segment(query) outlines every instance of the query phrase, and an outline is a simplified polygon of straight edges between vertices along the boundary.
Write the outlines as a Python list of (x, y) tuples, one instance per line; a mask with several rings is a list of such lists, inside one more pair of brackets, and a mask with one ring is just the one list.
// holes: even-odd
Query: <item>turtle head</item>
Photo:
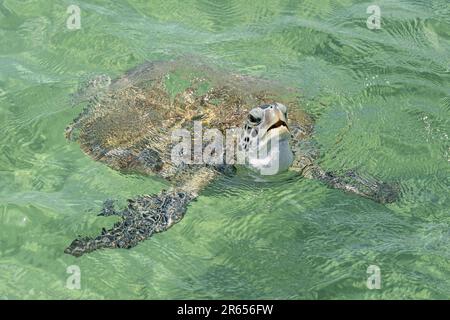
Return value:
[(240, 150), (243, 150), (248, 158), (247, 165), (265, 175), (272, 175), (287, 170), (293, 161), (293, 154), (289, 145), (290, 134), (287, 122), (287, 107), (280, 103), (272, 103), (258, 106), (249, 111), (239, 142)]

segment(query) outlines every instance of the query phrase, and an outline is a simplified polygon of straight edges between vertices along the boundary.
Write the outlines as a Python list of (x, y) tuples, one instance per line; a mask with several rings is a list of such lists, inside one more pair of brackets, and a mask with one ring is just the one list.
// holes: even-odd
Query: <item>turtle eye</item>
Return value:
[(262, 119), (258, 118), (255, 116), (251, 114), (249, 114), (248, 118), (250, 122), (255, 123), (255, 124), (260, 122), (261, 120)]

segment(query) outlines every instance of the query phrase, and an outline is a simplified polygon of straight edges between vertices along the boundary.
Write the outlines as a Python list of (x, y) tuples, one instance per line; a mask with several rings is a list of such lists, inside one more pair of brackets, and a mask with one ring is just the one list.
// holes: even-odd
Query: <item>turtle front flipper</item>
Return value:
[(307, 178), (320, 181), (329, 187), (342, 190), (346, 192), (353, 193), (372, 200), (379, 203), (392, 203), (398, 200), (400, 195), (399, 189), (396, 184), (391, 184), (380, 181), (373, 177), (364, 177), (353, 171), (349, 171), (343, 174), (327, 171), (324, 170), (312, 162), (310, 164), (303, 166), (293, 166), (292, 169)]
[[(101, 235), (94, 238), (84, 237), (79, 238), (73, 241), (64, 252), (78, 257), (95, 250), (105, 248), (130, 248), (154, 234), (165, 231), (173, 225), (181, 220), (186, 212), (188, 203), (194, 198), (194, 195), (183, 191), (173, 191), (163, 191), (156, 195), (147, 195), (128, 200), (128, 205), (123, 211), (113, 211), (108, 207), (105, 207), (101, 214), (108, 215), (112, 214), (121, 216), (123, 220), (117, 223), (109, 230), (103, 229)], [(107, 208), (109, 214), (102, 214)]]
[(353, 171), (349, 171), (343, 174), (325, 171), (318, 167), (314, 167), (304, 176), (319, 180), (330, 187), (359, 195), (370, 199), (379, 203), (393, 203), (399, 199), (399, 188), (394, 184), (390, 184), (379, 180), (373, 177), (364, 177)]
[(353, 193), (370, 199), (379, 203), (391, 203), (397, 201), (400, 195), (399, 189), (396, 184), (390, 184), (379, 180), (373, 177), (366, 177), (359, 174), (354, 171), (348, 171), (344, 173), (332, 172), (324, 170), (315, 162), (318, 157), (318, 152), (312, 148), (310, 141), (305, 141), (296, 144), (297, 148), (293, 148), (294, 156), (294, 161), (291, 169), (297, 172), (307, 178), (320, 181), (329, 187), (342, 190), (346, 192)]
[(153, 195), (145, 195), (129, 200), (126, 208), (122, 210), (116, 210), (114, 207), (114, 202), (110, 200), (105, 201), (103, 209), (99, 215), (105, 216), (116, 215), (122, 217), (122, 220), (118, 222), (109, 230), (103, 229), (101, 235), (94, 237), (80, 237), (76, 239), (65, 249), (65, 253), (78, 257), (98, 249), (109, 248), (131, 248), (156, 233), (164, 232), (183, 218), (187, 210), (188, 204), (198, 196), (199, 192), (213, 180), (217, 174), (217, 171), (205, 167), (198, 170), (192, 171), (188, 174), (178, 177), (182, 183), (177, 187), (168, 190), (164, 190), (157, 194)]

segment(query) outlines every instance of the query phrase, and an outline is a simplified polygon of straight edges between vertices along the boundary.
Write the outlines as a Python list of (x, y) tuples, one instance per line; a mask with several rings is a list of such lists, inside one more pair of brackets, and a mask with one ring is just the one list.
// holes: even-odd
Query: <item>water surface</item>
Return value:
[[(420, 1), (378, 1), (382, 17), (380, 30), (367, 29), (367, 9), (371, 2), (347, 0), (211, 1), (206, 0), (122, 1), (24, 1), (0, 0), (0, 299), (68, 299), (115, 298), (136, 299), (199, 298), (354, 299), (450, 298), (450, 194), (450, 3), (446, 0)], [(84, 155), (77, 144), (65, 141), (64, 128), (81, 110), (71, 107), (69, 98), (80, 82), (101, 73), (115, 77), (147, 60), (165, 59), (182, 54), (199, 55), (241, 73), (273, 79), (299, 88), (305, 107), (316, 119), (316, 138), (321, 150), (321, 165), (330, 170), (353, 169), (390, 181), (399, 181), (403, 196), (396, 204), (383, 205), (287, 174), (267, 181), (256, 181), (243, 174), (214, 183), (191, 205), (185, 218), (168, 232), (153, 237), (130, 250), (101, 250), (77, 259), (62, 252), (77, 235), (95, 234), (116, 219), (95, 216), (106, 198), (126, 199), (144, 193), (154, 193), (167, 186), (157, 178), (120, 174)], [(381, 290), (369, 290), (366, 285), (368, 265), (379, 265), (382, 279)], [(68, 5), (77, 4), (81, 10), (81, 30), (69, 30), (66, 25)], [(67, 266), (78, 265), (81, 271), (81, 290), (66, 288)]]

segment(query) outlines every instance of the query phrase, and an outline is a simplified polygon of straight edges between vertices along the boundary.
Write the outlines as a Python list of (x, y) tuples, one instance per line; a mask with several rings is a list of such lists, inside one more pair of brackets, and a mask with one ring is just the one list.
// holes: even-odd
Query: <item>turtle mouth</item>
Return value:
[(285, 127), (287, 130), (288, 128), (287, 124), (283, 121), (282, 120), (278, 120), (277, 122), (268, 128), (267, 132), (271, 131), (270, 130), (282, 127)]

